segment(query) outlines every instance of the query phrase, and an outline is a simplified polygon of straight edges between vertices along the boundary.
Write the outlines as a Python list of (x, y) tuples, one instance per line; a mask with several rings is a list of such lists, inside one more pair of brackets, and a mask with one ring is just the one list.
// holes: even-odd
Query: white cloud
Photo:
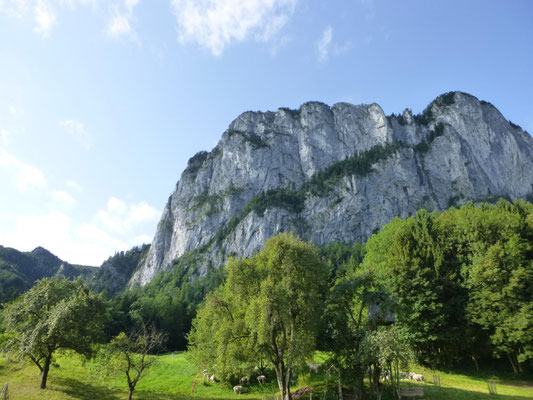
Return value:
[(66, 191), (62, 190), (52, 190), (50, 193), (53, 202), (54, 208), (64, 209), (69, 210), (73, 208), (77, 203), (75, 199), (71, 194)]
[(0, 168), (8, 170), (13, 178), (15, 186), (21, 191), (24, 192), (33, 187), (44, 188), (48, 185), (46, 178), (41, 170), (20, 160), (0, 147)]
[[(9, 136), (11, 136), (10, 132), (5, 129), (1, 129), (0, 132), (0, 145), (5, 146), (7, 146), (9, 143)], [(1, 158), (1, 154), (0, 156)]]
[(47, 0), (37, 0), (34, 9), (34, 20), (35, 24), (34, 31), (39, 34), (45, 37), (49, 36), (51, 28), (56, 22), (56, 17), (54, 12), (50, 4)]
[(132, 24), (135, 18), (134, 15), (134, 9), (138, 4), (140, 0), (123, 0), (123, 2), (114, 6), (113, 11), (113, 15), (107, 26), (107, 34), (112, 37), (128, 36), (134, 41), (138, 42), (138, 38), (134, 31), (133, 32)]
[[(106, 259), (117, 251), (127, 250), (139, 244), (151, 242), (152, 237), (145, 232), (154, 229), (159, 213), (152, 207), (143, 202), (135, 204), (129, 204), (121, 200), (111, 197), (108, 202), (103, 214), (99, 211), (90, 221), (76, 222), (67, 210), (61, 211), (57, 209), (58, 203), (48, 211), (44, 211), (40, 214), (19, 216), (16, 220), (14, 226), (8, 231), (0, 229), (0, 244), (24, 251), (29, 251), (38, 246), (44, 247), (64, 260), (73, 263), (92, 265), (100, 265)], [(63, 201), (75, 200), (68, 193), (59, 191), (51, 191), (52, 195)]]
[(172, 8), (177, 20), (178, 28), (178, 38), (180, 42), (185, 43), (192, 42), (208, 49), (213, 54), (217, 56), (221, 55), (226, 47), (232, 43), (246, 40), (252, 34), (255, 38), (267, 42), (281, 30), (294, 10), (297, 0), (171, 0)]
[(319, 61), (323, 62), (327, 61), (329, 57), (330, 47), (332, 41), (333, 35), (333, 30), (331, 26), (327, 26), (323, 32), (320, 38), (317, 43), (317, 48)]
[(24, 113), (24, 109), (10, 105), (9, 108), (9, 114), (13, 117), (17, 119), (19, 119), (23, 117)]
[(320, 38), (316, 43), (318, 56), (318, 60), (321, 62), (325, 62), (332, 56), (338, 56), (346, 53), (351, 50), (352, 46), (351, 41), (346, 41), (342, 43), (334, 42), (333, 39), (333, 29), (331, 26), (327, 26), (324, 30)]
[[(150, 235), (156, 227), (160, 212), (146, 202), (127, 202), (114, 196), (110, 196), (103, 208), (94, 212), (92, 217), (80, 219), (74, 210), (79, 208), (78, 202), (70, 192), (52, 187), (41, 170), (20, 160), (0, 147), (0, 174), (5, 192), (9, 194), (10, 199), (28, 200), (33, 210), (18, 216), (14, 210), (0, 210), (0, 216), (12, 222), (0, 224), (0, 244), (27, 251), (39, 246), (43, 246), (67, 262), (94, 265), (99, 265), (108, 257), (117, 251), (129, 249), (134, 246), (152, 241)], [(66, 182), (67, 187), (79, 192), (83, 189), (77, 182), (71, 180)]]
[(73, 137), (77, 140), (88, 150), (92, 147), (92, 135), (86, 129), (83, 124), (77, 121), (73, 120), (64, 120), (59, 122), (59, 124), (66, 129), (67, 133)]
[(115, 197), (110, 197), (107, 202), (107, 207), (98, 211), (94, 219), (95, 223), (108, 231), (118, 234), (123, 235), (132, 233), (137, 227), (147, 223), (155, 223), (158, 219), (160, 214), (158, 210), (144, 202), (140, 202), (136, 204), (129, 204)]
[(68, 188), (72, 189), (78, 193), (81, 193), (83, 190), (82, 186), (77, 182), (73, 180), (67, 180), (66, 183), (65, 183)]

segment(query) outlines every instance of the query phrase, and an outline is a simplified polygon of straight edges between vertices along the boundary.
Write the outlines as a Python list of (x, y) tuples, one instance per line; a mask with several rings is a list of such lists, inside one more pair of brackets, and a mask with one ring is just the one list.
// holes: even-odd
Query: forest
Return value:
[[(327, 355), (322, 364), (335, 366), (343, 386), (358, 398), (401, 397), (402, 377), (413, 364), (432, 370), (451, 371), (469, 368), (475, 371), (504, 371), (528, 379), (533, 371), (533, 204), (519, 199), (512, 203), (502, 200), (496, 204), (470, 203), (441, 212), (420, 210), (410, 218), (393, 220), (363, 244), (334, 243), (320, 248), (285, 232), (268, 240), (261, 251), (250, 258), (232, 258), (223, 269), (210, 268), (199, 278), (194, 271), (195, 260), (200, 254), (190, 253), (176, 261), (172, 269), (159, 275), (147, 285), (112, 294), (79, 279), (45, 278), (14, 300), (3, 305), (1, 346), (12, 361), (26, 359), (40, 371), (42, 389), (46, 388), (48, 374), (64, 352), (76, 352), (87, 358), (106, 360), (102, 363), (124, 373), (130, 397), (150, 366), (154, 355), (187, 349), (187, 360), (198, 371), (206, 370), (227, 387), (239, 387), (244, 377), (263, 375), (274, 381), (282, 399), (291, 399), (291, 392), (318, 354)], [(133, 258), (138, 262), (140, 248)]]

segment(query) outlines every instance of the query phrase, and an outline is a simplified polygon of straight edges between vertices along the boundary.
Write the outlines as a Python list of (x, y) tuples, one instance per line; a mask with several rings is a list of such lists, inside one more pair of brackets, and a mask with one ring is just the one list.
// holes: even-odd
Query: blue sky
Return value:
[(451, 90), (463, 90), (495, 104), (506, 117), (533, 133), (533, 2), (526, 0), (432, 1), (328, 0), (0, 0), (0, 244), (25, 251), (42, 245), (69, 262), (97, 265), (115, 252), (151, 240), (164, 205), (189, 158), (200, 150), (211, 150), (234, 117), (247, 110), (274, 110), (283, 106), (296, 108), (305, 101), (316, 100), (331, 104), (341, 101), (380, 104), (387, 114), (409, 108), (418, 113), (438, 95)]

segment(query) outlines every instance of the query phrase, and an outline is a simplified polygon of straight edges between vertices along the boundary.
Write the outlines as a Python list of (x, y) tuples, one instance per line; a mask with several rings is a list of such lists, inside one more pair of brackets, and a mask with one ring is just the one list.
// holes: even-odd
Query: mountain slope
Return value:
[(531, 199), (533, 192), (533, 138), (521, 129), (507, 121), (494, 106), (463, 92), (450, 92), (435, 99), (422, 114), (414, 116), (406, 109), (401, 116), (386, 116), (378, 104), (356, 106), (340, 102), (331, 107), (318, 102), (307, 102), (298, 110), (280, 109), (276, 112), (245, 112), (232, 122), (212, 152), (201, 152), (191, 158), (166, 206), (145, 262), (134, 274), (131, 284), (146, 284), (160, 271), (167, 269), (176, 258), (193, 253), (198, 275), (203, 274), (209, 265), (221, 266), (229, 255), (249, 256), (258, 250), (267, 238), (281, 231), (293, 231), (318, 245), (367, 239), (374, 232), (396, 216), (405, 217), (422, 208), (442, 210), (448, 206), (468, 201), (499, 197)]
[(97, 267), (74, 265), (63, 261), (47, 250), (41, 247), (36, 248), (30, 252), (21, 252), (15, 249), (6, 247), (0, 245), (0, 303), (14, 299), (17, 295), (32, 287), (37, 280), (58, 275), (73, 279), (79, 276), (86, 278), (92, 275)]

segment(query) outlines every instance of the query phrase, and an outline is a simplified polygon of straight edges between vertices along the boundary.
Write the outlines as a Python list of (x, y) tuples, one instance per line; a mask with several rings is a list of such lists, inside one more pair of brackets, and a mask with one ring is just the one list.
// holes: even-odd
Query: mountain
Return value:
[(12, 300), (19, 294), (32, 287), (35, 282), (40, 279), (60, 275), (70, 279), (73, 279), (80, 276), (86, 278), (92, 275), (97, 267), (75, 265), (65, 262), (47, 250), (41, 247), (36, 248), (30, 252), (22, 252), (12, 248), (5, 247), (0, 245), (0, 303)]
[(504, 198), (533, 198), (533, 137), (506, 119), (493, 105), (463, 92), (450, 92), (438, 97), (418, 116), (407, 109), (400, 115), (386, 116), (379, 105), (355, 105), (340, 103), (331, 106), (318, 102), (307, 102), (297, 110), (281, 108), (274, 112), (245, 112), (234, 120), (212, 152), (200, 152), (190, 159), (165, 207), (153, 241), (143, 264), (134, 274), (130, 283), (144, 285), (159, 272), (170, 268), (175, 260), (191, 260), (197, 275), (203, 275), (210, 265), (221, 266), (230, 255), (249, 256), (258, 251), (266, 239), (281, 231), (293, 231), (306, 240), (322, 245), (334, 242), (364, 241), (393, 218), (410, 216), (419, 209), (440, 210), (472, 200), (477, 201)]
[(150, 245), (144, 243), (143, 245), (134, 247), (127, 251), (119, 251), (109, 258), (98, 268), (94, 272), (88, 281), (91, 286), (99, 292), (106, 291), (109, 296), (113, 296), (125, 289), (134, 272), (144, 264)]

